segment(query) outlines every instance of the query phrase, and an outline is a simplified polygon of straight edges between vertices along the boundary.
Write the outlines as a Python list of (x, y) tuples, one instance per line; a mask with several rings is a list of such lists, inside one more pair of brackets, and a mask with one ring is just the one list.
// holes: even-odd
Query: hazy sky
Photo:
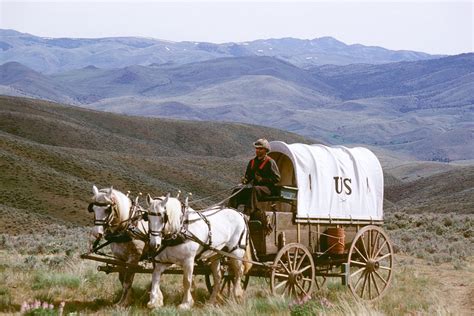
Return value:
[(0, 0), (0, 28), (17, 30), (39, 36), (56, 37), (87, 37), (138, 36), (175, 41), (240, 42), (260, 39), (290, 37), (310, 39), (326, 36), (331, 36), (348, 44), (360, 43), (398, 50), (402, 49), (441, 54), (456, 54), (466, 52), (473, 52), (474, 0), (429, 0), (367, 1), (345, 0), (323, 1), (248, 1), (240, 0), (182, 1), (130, 1), (104, 0), (100, 1), (76, 0), (49, 1), (39, 0)]

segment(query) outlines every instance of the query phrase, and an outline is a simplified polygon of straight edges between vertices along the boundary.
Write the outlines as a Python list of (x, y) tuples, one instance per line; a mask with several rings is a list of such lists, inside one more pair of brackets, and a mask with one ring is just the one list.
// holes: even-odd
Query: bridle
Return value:
[[(166, 234), (163, 232), (166, 226), (166, 225), (169, 221), (169, 217), (165, 207), (165, 211), (163, 217), (162, 227), (160, 231), (153, 230), (150, 225), (149, 228), (149, 234), (152, 236), (162, 238), (163, 240), (170, 239), (176, 239), (176, 237), (181, 233), (177, 232), (171, 233), (170, 234)], [(183, 229), (185, 221), (183, 220), (185, 219), (186, 207), (185, 205), (181, 204), (181, 213), (182, 211), (180, 223), (181, 229)], [(147, 214), (147, 216), (153, 216), (160, 217), (163, 215), (160, 213), (149, 210)], [(154, 199), (156, 200), (163, 201), (163, 198), (159, 197), (158, 197)], [(151, 223), (151, 221), (148, 222)]]
[[(106, 225), (111, 226), (112, 216), (114, 212), (115, 208), (115, 203), (105, 203), (93, 202), (89, 204), (88, 209), (89, 213), (94, 213), (94, 225), (98, 226), (102, 226), (105, 228)], [(106, 207), (107, 207), (105, 211), (109, 213), (108, 214), (104, 219), (97, 219), (94, 211), (93, 206)]]
[[(149, 234), (152, 236), (156, 237), (163, 238), (162, 236), (164, 235), (163, 231), (165, 227), (169, 220), (168, 215), (165, 207), (165, 210), (163, 218), (163, 223), (162, 227), (160, 231), (154, 230), (149, 227)], [(148, 211), (147, 216), (150, 217), (150, 216), (161, 217), (162, 215), (160, 212)], [(163, 201), (163, 199), (161, 198), (154, 198), (157, 200)]]

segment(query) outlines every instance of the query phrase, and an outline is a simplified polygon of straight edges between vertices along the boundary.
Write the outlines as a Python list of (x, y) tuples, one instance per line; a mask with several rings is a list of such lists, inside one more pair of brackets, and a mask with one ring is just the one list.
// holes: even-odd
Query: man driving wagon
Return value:
[(271, 232), (271, 227), (264, 212), (258, 208), (258, 201), (265, 197), (274, 194), (275, 186), (280, 180), (281, 176), (276, 162), (268, 154), (271, 149), (269, 142), (265, 139), (260, 139), (253, 143), (255, 150), (256, 156), (248, 162), (245, 174), (242, 180), (242, 184), (249, 186), (242, 189), (229, 200), (229, 206), (237, 209), (239, 205), (244, 204), (244, 213), (250, 216), (250, 218), (261, 221), (264, 228), (267, 234)]

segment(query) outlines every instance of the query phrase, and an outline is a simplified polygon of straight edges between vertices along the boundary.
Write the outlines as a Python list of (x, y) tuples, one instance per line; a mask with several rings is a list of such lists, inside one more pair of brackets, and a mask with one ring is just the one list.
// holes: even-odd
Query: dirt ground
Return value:
[(440, 265), (427, 265), (425, 260), (414, 259), (417, 273), (421, 276), (425, 276), (429, 278), (437, 281), (437, 285), (434, 290), (438, 292), (439, 297), (443, 300), (446, 305), (447, 310), (451, 311), (457, 315), (474, 315), (474, 259), (472, 256), (468, 261), (461, 264), (459, 269), (454, 268), (453, 263), (444, 263)]

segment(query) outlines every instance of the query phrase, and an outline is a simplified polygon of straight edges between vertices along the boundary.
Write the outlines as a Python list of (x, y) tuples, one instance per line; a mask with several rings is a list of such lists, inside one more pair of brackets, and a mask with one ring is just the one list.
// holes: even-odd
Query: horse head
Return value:
[(180, 201), (176, 198), (172, 198), (169, 193), (167, 196), (153, 199), (148, 193), (147, 198), (150, 241), (150, 248), (156, 250), (160, 247), (163, 238), (179, 232), (181, 228), (181, 220), (182, 214)]
[(91, 213), (93, 212), (95, 217), (94, 222), (94, 227), (92, 233), (96, 238), (102, 237), (107, 229), (112, 232), (114, 232), (120, 227), (120, 223), (127, 219), (124, 218), (130, 209), (131, 203), (127, 196), (119, 191), (113, 189), (113, 187), (99, 190), (94, 184), (92, 189), (93, 193), (92, 201), (89, 205), (88, 209)]

